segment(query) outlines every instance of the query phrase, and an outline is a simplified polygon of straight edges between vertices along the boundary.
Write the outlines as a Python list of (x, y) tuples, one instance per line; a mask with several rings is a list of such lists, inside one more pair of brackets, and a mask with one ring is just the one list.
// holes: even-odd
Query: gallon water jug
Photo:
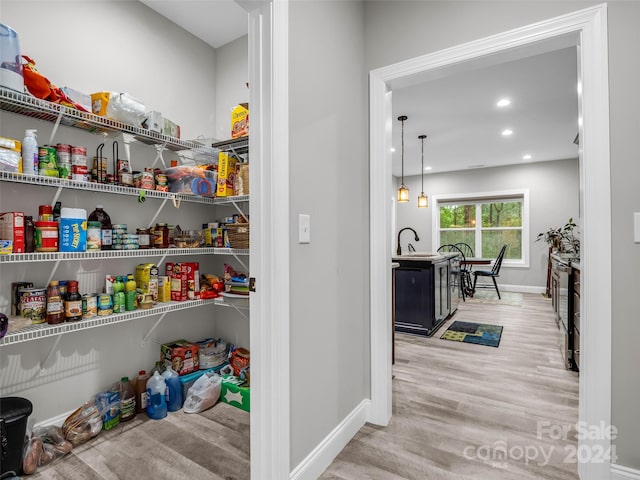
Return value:
[(146, 411), (149, 418), (154, 419), (161, 419), (167, 416), (166, 387), (165, 379), (161, 376), (157, 370), (156, 370), (151, 378), (147, 382), (147, 395), (148, 393), (147, 407)]
[(0, 86), (2, 86), (20, 92), (24, 92), (24, 84), (22, 60), (17, 32), (5, 24), (0, 23)]
[(162, 374), (167, 385), (168, 396), (167, 401), (167, 407), (168, 411), (176, 411), (182, 408), (183, 400), (182, 384), (179, 377), (178, 373), (174, 371), (170, 366)]

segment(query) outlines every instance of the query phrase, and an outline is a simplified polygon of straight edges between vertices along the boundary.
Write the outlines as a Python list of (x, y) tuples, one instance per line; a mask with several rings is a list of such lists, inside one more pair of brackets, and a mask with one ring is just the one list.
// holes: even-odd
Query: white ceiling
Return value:
[[(393, 175), (401, 176), (401, 125), (396, 117), (406, 114), (404, 176), (421, 174), (420, 142), (418, 135), (427, 134), (424, 144), (425, 165), (433, 168), (425, 174), (467, 169), (574, 158), (578, 156), (578, 147), (573, 143), (578, 129), (577, 59), (575, 43), (575, 38), (566, 38), (556, 44), (549, 43), (537, 45), (522, 58), (523, 52), (514, 51), (498, 57), (486, 58), (460, 67), (429, 74), (427, 80), (413, 79), (393, 85)], [(247, 12), (233, 0), (140, 0), (146, 5), (212, 46), (217, 48), (248, 33)], [(495, 103), (504, 96), (513, 102), (501, 110)], [(500, 132), (509, 127), (515, 133), (504, 138)], [(530, 160), (521, 159), (526, 154), (532, 155)]]
[(215, 48), (217, 48), (246, 34), (248, 30), (248, 13), (233, 0), (139, 0), (165, 17)]
[[(393, 175), (401, 176), (401, 124), (396, 117), (406, 114), (404, 176), (417, 175), (421, 172), (420, 144), (419, 135), (427, 134), (424, 144), (424, 165), (433, 167), (430, 173), (524, 163), (522, 157), (527, 153), (533, 157), (525, 162), (549, 161), (578, 157), (578, 146), (573, 143), (578, 131), (578, 107), (576, 47), (565, 48), (506, 62), (459, 72), (403, 88), (394, 88), (392, 96), (393, 124)], [(497, 100), (507, 97), (513, 102), (505, 108), (496, 107)], [(507, 128), (514, 132), (506, 138), (500, 133)]]

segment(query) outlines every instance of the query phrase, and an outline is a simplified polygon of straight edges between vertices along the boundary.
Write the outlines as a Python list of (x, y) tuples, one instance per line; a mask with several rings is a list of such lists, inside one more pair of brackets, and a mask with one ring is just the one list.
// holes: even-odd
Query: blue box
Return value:
[(82, 252), (86, 251), (87, 235), (87, 223), (86, 219), (78, 218), (64, 218), (60, 217), (59, 236), (59, 251), (64, 252)]

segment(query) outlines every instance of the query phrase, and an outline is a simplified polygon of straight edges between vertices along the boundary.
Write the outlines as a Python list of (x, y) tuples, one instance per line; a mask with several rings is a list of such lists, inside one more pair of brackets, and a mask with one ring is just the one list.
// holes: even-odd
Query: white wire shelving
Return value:
[(248, 309), (248, 300), (243, 303), (237, 302), (232, 302), (224, 298), (202, 300), (191, 300), (180, 302), (159, 303), (151, 309), (140, 309), (128, 312), (106, 316), (98, 316), (74, 322), (68, 322), (52, 325), (46, 323), (31, 325), (9, 333), (0, 340), (0, 347), (65, 334), (78, 331), (91, 329), (108, 325), (125, 322), (152, 316), (209, 305), (228, 306), (238, 309)]

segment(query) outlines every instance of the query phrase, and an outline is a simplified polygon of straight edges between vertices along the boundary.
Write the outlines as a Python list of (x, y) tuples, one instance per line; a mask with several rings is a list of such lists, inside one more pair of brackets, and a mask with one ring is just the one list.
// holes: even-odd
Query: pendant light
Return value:
[(397, 201), (400, 203), (404, 203), (409, 202), (409, 189), (405, 186), (404, 181), (404, 122), (408, 117), (403, 115), (398, 117), (398, 120), (402, 122), (402, 147), (401, 154), (402, 168), (401, 185), (398, 189), (397, 194)]
[(424, 139), (428, 136), (424, 135), (420, 135), (418, 138), (421, 140), (422, 144), (421, 164), (422, 184), (422, 191), (418, 198), (418, 208), (428, 208), (428, 198), (424, 192)]

